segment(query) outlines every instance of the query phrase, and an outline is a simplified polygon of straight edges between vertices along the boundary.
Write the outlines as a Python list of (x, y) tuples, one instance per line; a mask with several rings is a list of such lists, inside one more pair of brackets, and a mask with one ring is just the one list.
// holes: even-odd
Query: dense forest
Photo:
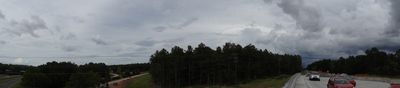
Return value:
[(307, 69), (310, 70), (323, 71), (327, 72), (328, 71), (332, 73), (338, 73), (359, 74), (370, 74), (377, 75), (390, 76), (394, 76), (400, 74), (400, 49), (393, 53), (389, 53), (382, 51), (377, 48), (372, 48), (365, 51), (365, 55), (350, 56), (346, 58), (340, 57), (341, 58), (335, 60), (327, 59), (321, 60), (308, 65)]
[(151, 56), (150, 63), (150, 72), (153, 78), (154, 83), (160, 86), (165, 87), (170, 87), (174, 88), (179, 87), (193, 85), (228, 85), (240, 83), (247, 82), (251, 80), (275, 76), (285, 74), (292, 74), (298, 72), (302, 70), (302, 65), (301, 56), (297, 55), (290, 55), (286, 54), (282, 55), (272, 53), (267, 50), (258, 49), (253, 45), (249, 45), (242, 47), (241, 45), (232, 43), (227, 43), (222, 47), (217, 47), (215, 50), (202, 43), (195, 48), (188, 46), (186, 50), (177, 46), (173, 47), (170, 52), (164, 49), (157, 51)]
[[(54, 62), (49, 62), (45, 64), (37, 66), (27, 66), (21, 65), (26, 68), (22, 70), (25, 71), (19, 74), (23, 74), (21, 85), (27, 88), (107, 88), (108, 86), (106, 83), (112, 80), (110, 73), (113, 73), (119, 75), (119, 77), (114, 79), (138, 74), (149, 70), (149, 63), (125, 64), (127, 65), (107, 65), (103, 63), (89, 63), (81, 65), (77, 65), (73, 63), (69, 62), (56, 62), (52, 61)], [(6, 66), (15, 66), (19, 67), (20, 65), (3, 65)], [(18, 71), (20, 70), (15, 70)]]
[[(90, 63), (82, 65), (77, 65), (73, 63), (69, 62), (49, 62), (47, 63), (28, 70), (27, 72), (23, 74), (22, 83), (21, 81), (22, 86), (29, 88), (90, 88), (101, 87), (100, 84), (104, 84), (110, 80), (109, 70), (107, 66), (103, 63)], [(102, 85), (105, 86), (107, 85)]]

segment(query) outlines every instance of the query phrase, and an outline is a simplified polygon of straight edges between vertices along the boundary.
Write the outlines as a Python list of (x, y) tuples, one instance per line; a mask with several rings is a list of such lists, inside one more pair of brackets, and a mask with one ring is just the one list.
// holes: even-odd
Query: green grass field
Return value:
[[(286, 75), (281, 75), (283, 76), (279, 76), (271, 78), (262, 79), (251, 81), (250, 82), (236, 85), (226, 86), (220, 86), (216, 85), (212, 86), (206, 86), (198, 85), (200, 86), (195, 86), (185, 87), (188, 88), (282, 88), (287, 81), (289, 80), (290, 76)], [(146, 75), (141, 76), (130, 81), (128, 84), (127, 88), (152, 88), (151, 78), (150, 74), (146, 74)]]
[(0, 75), (0, 83), (3, 83), (1, 82), (6, 81), (10, 79), (13, 79), (19, 76), (15, 76), (14, 74), (14, 76)]
[(280, 75), (282, 76), (278, 76), (270, 78), (261, 79), (255, 80), (245, 83), (236, 85), (224, 86), (220, 86), (216, 85), (212, 86), (196, 86), (186, 87), (189, 88), (282, 88), (287, 81), (289, 80), (290, 76), (286, 75)]
[(23, 88), (21, 84), (19, 83), (21, 82), (18, 83), (11, 87), (14, 88)]
[(274, 77), (273, 78), (261, 79), (252, 81), (248, 83), (242, 84), (239, 85), (240, 88), (282, 88), (287, 81), (289, 80), (290, 76), (284, 75), (280, 76)]
[(152, 84), (151, 74), (150, 76), (150, 74), (146, 74), (141, 76), (140, 76), (129, 81), (128, 86), (127, 84), (127, 88), (151, 88)]
[[(8, 80), (13, 79), (19, 76), (10, 76), (4, 75), (0, 75), (0, 83), (1, 83)], [(22, 88), (22, 85), (21, 87), (19, 83), (15, 84), (12, 88)]]

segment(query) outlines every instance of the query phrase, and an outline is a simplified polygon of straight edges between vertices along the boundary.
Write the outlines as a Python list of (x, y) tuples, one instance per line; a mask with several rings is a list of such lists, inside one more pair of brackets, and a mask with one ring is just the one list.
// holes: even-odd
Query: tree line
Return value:
[[(22, 66), (26, 68), (22, 70), (27, 72), (19, 73), (23, 75), (21, 85), (26, 88), (108, 88), (107, 82), (112, 80), (110, 73), (114, 73), (122, 76), (114, 79), (135, 75), (149, 70), (149, 63), (141, 63), (121, 65), (107, 65), (103, 63), (90, 63), (79, 65), (69, 62), (58, 62), (52, 61), (54, 62), (48, 62), (45, 64), (37, 66), (13, 65), (6, 65), (9, 66), (18, 66), (16, 67)], [(0, 68), (3, 66), (0, 64)]]
[(153, 80), (155, 84), (164, 87), (170, 87), (174, 88), (192, 85), (228, 85), (241, 83), (250, 81), (251, 80), (275, 76), (283, 74), (292, 74), (298, 72), (302, 70), (302, 63), (301, 56), (297, 55), (279, 54), (272, 53), (265, 49), (258, 49), (253, 45), (250, 44), (243, 47), (241, 45), (233, 43), (227, 43), (222, 47), (217, 47), (215, 50), (202, 43), (195, 48), (188, 46), (186, 50), (177, 46), (173, 47), (170, 52), (165, 49), (157, 51), (151, 56), (150, 61), (150, 72), (152, 76)]
[(23, 76), (21, 84), (23, 87), (30, 88), (91, 88), (106, 87), (106, 85), (101, 86), (100, 84), (104, 84), (110, 80), (109, 70), (107, 66), (103, 63), (90, 63), (82, 65), (77, 65), (73, 63), (69, 62), (48, 62), (48, 63), (33, 68), (28, 70), (27, 72), (23, 74)]
[(34, 66), (22, 65), (6, 64), (4, 64), (0, 63), (0, 74), (16, 75), (21, 75), (28, 69), (32, 68)]
[(388, 53), (384, 51), (382, 51), (377, 48), (366, 49), (365, 54), (365, 55), (348, 56), (350, 57), (345, 58), (341, 57), (338, 59), (334, 60), (330, 59), (326, 59), (318, 61), (315, 62), (307, 66), (307, 69), (310, 70), (322, 71), (334, 73), (338, 73), (357, 74), (369, 74), (387, 76), (395, 76), (399, 74), (400, 74), (400, 49), (393, 53)]

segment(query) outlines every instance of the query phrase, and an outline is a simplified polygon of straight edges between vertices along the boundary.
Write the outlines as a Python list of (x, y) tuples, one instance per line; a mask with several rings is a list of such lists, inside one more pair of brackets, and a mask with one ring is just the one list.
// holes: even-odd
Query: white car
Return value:
[(310, 80), (320, 81), (320, 75), (318, 74), (310, 74), (309, 79)]

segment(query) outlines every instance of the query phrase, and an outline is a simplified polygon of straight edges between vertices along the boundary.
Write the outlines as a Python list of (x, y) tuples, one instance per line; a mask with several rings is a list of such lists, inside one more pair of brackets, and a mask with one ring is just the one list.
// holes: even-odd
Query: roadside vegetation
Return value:
[(334, 60), (330, 59), (326, 59), (315, 62), (309, 65), (308, 65), (307, 69), (310, 70), (321, 71), (333, 73), (345, 73), (349, 74), (366, 75), (384, 76), (391, 77), (395, 77), (399, 75), (400, 73), (400, 49), (393, 53), (389, 53), (384, 51), (382, 51), (377, 48), (372, 48), (365, 51), (365, 55), (362, 55), (350, 56), (346, 58), (341, 57), (338, 59)]
[(289, 79), (291, 77), (288, 75), (282, 75), (278, 76), (270, 78), (255, 80), (248, 83), (242, 84), (239, 85), (240, 88), (282, 88)]
[(29, 69), (32, 68), (33, 68), (33, 66), (23, 65), (6, 64), (4, 64), (0, 63), (0, 74), (15, 75), (22, 75), (23, 73), (24, 72)]
[(21, 82), (18, 82), (18, 83), (12, 86), (11, 88), (24, 88), (21, 84)]
[(125, 88), (153, 88), (153, 86), (154, 86), (152, 82), (152, 78), (150, 74), (146, 74), (141, 76), (140, 76), (133, 79), (129, 81), (128, 80), (127, 87)]
[(25, 73), (23, 75), (22, 81), (20, 85), (25, 88), (90, 88), (99, 87), (99, 84), (103, 84), (109, 81), (110, 76), (109, 75), (109, 71), (107, 66), (103, 63), (90, 63), (82, 65), (77, 65), (73, 63), (67, 62), (48, 62), (48, 63), (36, 67), (29, 70)]
[(4, 83), (2, 82), (14, 79), (16, 79), (21, 76), (15, 75), (1, 75), (0, 73), (0, 83)]
[(263, 79), (259, 79), (255, 80), (240, 84), (232, 85), (223, 85), (225, 86), (217, 85), (208, 85), (194, 86), (190, 86), (185, 88), (282, 88), (289, 79), (291, 77), (287, 75), (282, 75), (280, 76), (272, 77)]
[[(23, 74), (21, 82), (17, 83), (13, 88), (90, 88), (101, 87), (99, 88), (107, 87), (106, 83), (113, 79), (117, 79), (138, 74), (142, 72), (148, 71), (149, 64), (145, 63), (132, 64), (120, 65), (112, 65), (108, 66), (103, 63), (90, 63), (82, 65), (77, 65), (73, 63), (69, 62), (49, 62), (42, 65), (37, 66), (33, 66), (15, 65), (2, 65), (10, 67), (17, 66), (19, 67), (22, 66), (26, 68), (22, 70), (16, 70), (16, 72), (22, 72), (17, 74)], [(112, 73), (115, 72), (118, 76), (114, 78), (109, 74)], [(9, 70), (5, 70), (2, 72), (12, 72)], [(0, 79), (0, 83), (1, 81), (4, 79)]]
[[(109, 81), (121, 78), (139, 74), (143, 72), (148, 71), (149, 67), (148, 63), (127, 64), (123, 65), (110, 65), (108, 66), (103, 63), (90, 63), (82, 65), (77, 65), (73, 63), (69, 62), (49, 62), (43, 65), (35, 66), (18, 65), (6, 64), (0, 64), (0, 73), (7, 75), (0, 75), (0, 83), (9, 79), (22, 76), (22, 80), (13, 86), (12, 88), (82, 88), (107, 87), (106, 83)], [(110, 73), (118, 74), (115, 78), (111, 77)], [(14, 75), (12, 76), (6, 76), (8, 75)]]
[(158, 86), (170, 88), (184, 87), (196, 85), (235, 85), (249, 82), (255, 80), (272, 78), (284, 74), (292, 75), (293, 74), (302, 71), (302, 63), (300, 55), (276, 54), (272, 53), (267, 50), (258, 49), (253, 45), (247, 45), (243, 47), (241, 45), (233, 43), (227, 43), (222, 47), (217, 47), (215, 50), (202, 43), (193, 49), (190, 45), (186, 50), (177, 46), (173, 47), (169, 52), (164, 49), (158, 51), (150, 57), (150, 72), (153, 79), (154, 84)]
[[(289, 80), (290, 76), (291, 75), (282, 75), (278, 76), (261, 79), (259, 79), (255, 80), (240, 84), (232, 85), (198, 85), (184, 87), (187, 88), (282, 88), (287, 81)], [(150, 74), (146, 74), (146, 75), (141, 76), (133, 79), (129, 81), (127, 87), (125, 88), (154, 88), (155, 85), (152, 83), (152, 79)]]

